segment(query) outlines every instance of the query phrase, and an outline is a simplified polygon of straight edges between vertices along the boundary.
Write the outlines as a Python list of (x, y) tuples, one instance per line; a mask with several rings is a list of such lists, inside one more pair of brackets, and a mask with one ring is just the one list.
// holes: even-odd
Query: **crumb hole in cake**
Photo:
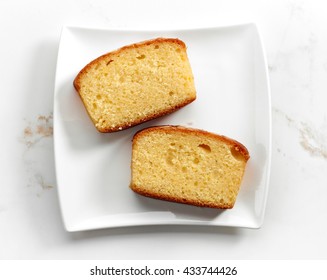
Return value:
[(171, 145), (169, 146), (175, 146), (177, 144), (173, 142), (169, 144)]
[(166, 158), (166, 163), (169, 165), (173, 165), (174, 164), (173, 161), (173, 157), (170, 153)]
[(122, 75), (119, 79), (119, 83), (120, 81), (121, 83), (125, 81), (125, 79)]
[(98, 122), (99, 125), (102, 126), (106, 124), (106, 120), (102, 119), (101, 118)]
[(169, 165), (174, 165), (174, 151), (172, 149), (168, 149), (166, 159), (166, 163)]
[(174, 94), (173, 90), (172, 92), (171, 90), (169, 93), (170, 96), (173, 96)]
[(146, 56), (143, 54), (136, 57), (136, 58), (140, 60), (145, 58)]
[(220, 203), (224, 203), (224, 199), (222, 197), (219, 201)]
[(200, 162), (199, 158), (196, 158), (192, 161), (196, 164), (198, 164)]
[(92, 104), (94, 109), (97, 109), (97, 105), (98, 104), (94, 103)]
[(178, 48), (177, 47), (176, 52), (180, 53), (182, 51), (180, 50), (182, 49)]
[(210, 153), (211, 151), (211, 147), (209, 145), (205, 144), (199, 144), (198, 147), (199, 147), (205, 151), (205, 152)]
[(240, 152), (238, 147), (234, 146), (230, 149), (230, 150), (233, 157), (237, 160), (242, 160), (243, 158), (242, 153)]
[(183, 173), (187, 172), (187, 167), (185, 166), (182, 167), (182, 172), (185, 172)]
[(107, 66), (112, 62), (114, 61), (111, 59), (106, 63)]
[(102, 97), (101, 94), (97, 94), (96, 97), (99, 101)]
[(159, 49), (159, 45), (155, 45), (154, 49), (155, 47), (155, 49)]
[(198, 186), (198, 181), (195, 181), (194, 184), (194, 186)]

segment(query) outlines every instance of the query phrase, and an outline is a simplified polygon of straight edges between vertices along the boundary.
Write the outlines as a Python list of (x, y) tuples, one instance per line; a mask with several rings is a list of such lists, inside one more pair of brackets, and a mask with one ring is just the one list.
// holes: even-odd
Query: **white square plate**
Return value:
[[(190, 30), (151, 31), (100, 30), (71, 27), (63, 27), (58, 56), (54, 98), (54, 133), (56, 168), (59, 198), (65, 227), (69, 231), (75, 231), (111, 227), (163, 224), (228, 226), (258, 228), (263, 221), (269, 181), (271, 150), (271, 118), (270, 95), (266, 62), (263, 47), (258, 30), (254, 23), (240, 25)], [(73, 88), (73, 80), (81, 68), (96, 57), (125, 45), (157, 37), (177, 37), (184, 41), (188, 48), (188, 54), (193, 71), (197, 90), (197, 99), (191, 104), (172, 114), (123, 131), (110, 134), (102, 134), (97, 132), (87, 114), (78, 95)], [(131, 140), (134, 133), (144, 127), (162, 124), (182, 125), (202, 129), (234, 138), (244, 144), (250, 152), (250, 158), (236, 203), (233, 209), (229, 210), (208, 209), (147, 198), (136, 194), (129, 188), (130, 178)]]

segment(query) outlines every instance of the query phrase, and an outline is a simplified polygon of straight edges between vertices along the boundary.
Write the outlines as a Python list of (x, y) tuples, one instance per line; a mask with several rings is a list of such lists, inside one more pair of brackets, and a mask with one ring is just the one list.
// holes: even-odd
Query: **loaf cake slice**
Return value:
[(132, 171), (131, 189), (142, 195), (154, 198), (204, 207), (227, 209), (233, 207), (237, 197), (247, 162), (250, 156), (247, 149), (240, 143), (232, 139), (201, 130), (177, 126), (161, 126), (147, 128), (135, 134), (133, 138), (131, 167)]
[(196, 94), (193, 75), (186, 51), (186, 45), (180, 39), (164, 38), (158, 38), (126, 46), (101, 56), (91, 62), (82, 69), (74, 80), (74, 86), (79, 94), (94, 125), (101, 132), (112, 132), (121, 130), (172, 112), (190, 103), (195, 100)]

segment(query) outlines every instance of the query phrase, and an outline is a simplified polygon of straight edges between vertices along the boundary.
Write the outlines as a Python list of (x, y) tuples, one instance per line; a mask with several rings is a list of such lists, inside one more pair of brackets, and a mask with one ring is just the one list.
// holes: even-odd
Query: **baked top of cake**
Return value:
[(101, 56), (85, 66), (75, 78), (74, 85), (82, 100), (89, 115), (99, 132), (112, 132), (121, 130), (170, 113), (190, 103), (196, 99), (196, 93), (192, 71), (187, 55), (185, 43), (178, 39), (168, 38), (157, 38), (126, 46)]
[(240, 187), (247, 162), (250, 156), (248, 151), (244, 145), (230, 138), (197, 129), (175, 126), (160, 126), (147, 128), (135, 134), (133, 142), (131, 170), (132, 169), (131, 189), (142, 195), (159, 199), (205, 207), (226, 209), (234, 206)]

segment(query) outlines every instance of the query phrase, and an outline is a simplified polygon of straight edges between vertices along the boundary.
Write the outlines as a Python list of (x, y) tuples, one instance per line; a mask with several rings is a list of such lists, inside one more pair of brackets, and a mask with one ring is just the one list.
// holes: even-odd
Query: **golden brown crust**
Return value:
[(186, 46), (185, 43), (177, 38), (163, 38), (159, 37), (154, 39), (144, 41), (137, 43), (131, 44), (118, 49), (105, 54), (95, 59), (89, 63), (80, 71), (76, 77), (73, 82), (73, 84), (76, 90), (79, 91), (80, 87), (80, 80), (81, 78), (93, 65), (98, 63), (99, 61), (106, 60), (110, 61), (111, 57), (115, 55), (119, 55), (122, 52), (128, 49), (138, 48), (143, 46), (162, 43), (167, 42), (177, 44), (182, 48), (186, 50)]
[(129, 122), (124, 124), (122, 124), (118, 127), (108, 127), (104, 129), (100, 128), (96, 128), (102, 133), (115, 132), (120, 131), (140, 124), (154, 119), (171, 113), (176, 111), (181, 108), (192, 102), (197, 98), (195, 97), (190, 99), (189, 99), (184, 102), (177, 105), (169, 108), (166, 110), (149, 115), (147, 117), (143, 118), (137, 119), (133, 122)]
[(131, 184), (130, 187), (133, 191), (141, 195), (152, 198), (157, 199), (173, 202), (185, 204), (201, 207), (213, 208), (220, 209), (229, 209), (233, 208), (234, 205), (225, 203), (226, 204), (222, 204), (218, 205), (214, 203), (208, 202), (205, 203), (197, 200), (192, 200), (188, 198), (183, 198), (183, 199), (172, 196), (168, 196), (159, 194), (154, 192), (148, 192), (146, 191), (142, 188), (140, 188), (134, 184)]
[(136, 142), (137, 138), (142, 136), (142, 134), (144, 134), (148, 133), (152, 131), (177, 131), (187, 133), (193, 133), (193, 134), (211, 138), (226, 142), (239, 152), (244, 158), (247, 162), (250, 157), (249, 153), (247, 149), (244, 145), (237, 141), (228, 137), (221, 135), (216, 134), (199, 129), (191, 128), (180, 126), (165, 125), (163, 126), (154, 126), (142, 129), (135, 134), (133, 138), (133, 144)]

